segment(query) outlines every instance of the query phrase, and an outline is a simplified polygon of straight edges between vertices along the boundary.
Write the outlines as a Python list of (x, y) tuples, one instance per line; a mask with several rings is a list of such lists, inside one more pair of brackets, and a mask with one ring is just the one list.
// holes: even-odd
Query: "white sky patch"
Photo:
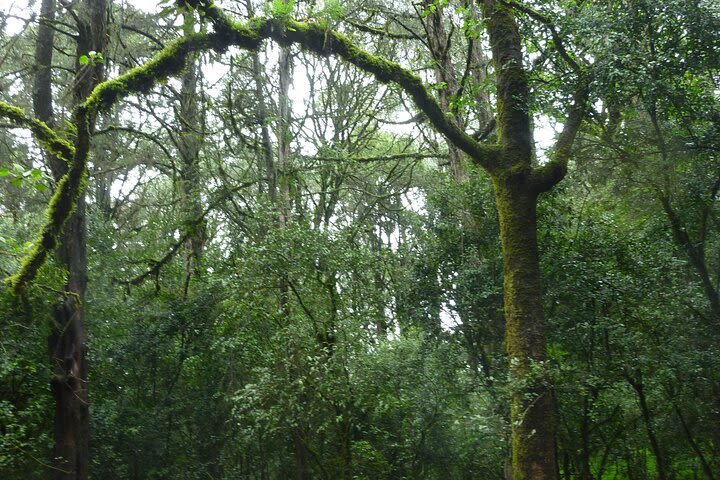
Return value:
[(533, 119), (534, 125), (534, 137), (537, 157), (540, 163), (545, 163), (549, 160), (548, 155), (549, 150), (554, 146), (556, 139), (562, 128), (562, 124), (556, 122), (546, 115), (535, 115)]
[[(0, 9), (6, 14), (10, 16), (7, 20), (7, 24), (4, 33), (9, 36), (17, 35), (25, 28), (26, 22), (24, 19), (29, 19), (34, 12), (29, 6), (29, 0), (0, 0)], [(39, 9), (39, 1), (35, 8), (35, 10)]]
[(440, 320), (442, 329), (449, 332), (453, 331), (462, 325), (462, 321), (457, 312), (455, 301), (451, 299), (441, 304), (441, 309), (439, 313)]

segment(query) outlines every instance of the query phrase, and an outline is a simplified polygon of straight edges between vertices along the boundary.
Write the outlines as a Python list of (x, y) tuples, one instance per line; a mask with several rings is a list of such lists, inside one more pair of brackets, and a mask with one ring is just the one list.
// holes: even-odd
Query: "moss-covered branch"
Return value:
[[(296, 44), (308, 51), (325, 56), (334, 55), (373, 75), (381, 82), (396, 84), (405, 91), (438, 131), (445, 136), (455, 145), (473, 158), (474, 162), (490, 170), (496, 165), (497, 146), (482, 145), (462, 130), (443, 111), (418, 76), (388, 59), (370, 54), (351, 41), (348, 37), (318, 24), (287, 19), (268, 19), (254, 18), (245, 23), (233, 20), (212, 4), (195, 1), (183, 5), (200, 9), (213, 23), (215, 32), (209, 33), (194, 33), (171, 42), (146, 63), (98, 85), (81, 105), (77, 106), (73, 118), (80, 132), (97, 113), (109, 110), (117, 101), (130, 94), (148, 92), (160, 81), (181, 73), (191, 52), (214, 50), (221, 52), (233, 45), (248, 50), (256, 50), (264, 39), (272, 39), (283, 45)], [(83, 192), (86, 180), (89, 149), (89, 138), (73, 152), (68, 144), (59, 144), (53, 131), (40, 122), (27, 120), (21, 111), (8, 107), (1, 112), (13, 121), (31, 128), (49, 151), (66, 159), (72, 157), (67, 174), (60, 180), (47, 211), (47, 221), (33, 249), (23, 260), (19, 271), (6, 280), (13, 292), (19, 293), (31, 282), (48, 255), (57, 245), (57, 238), (72, 212), (78, 197)]]
[(75, 108), (72, 122), (77, 126), (78, 134), (75, 147), (59, 139), (54, 131), (40, 121), (28, 119), (19, 109), (0, 103), (0, 115), (7, 117), (16, 124), (30, 128), (44, 147), (51, 153), (68, 161), (68, 172), (59, 180), (46, 212), (47, 220), (39, 235), (32, 250), (23, 258), (17, 273), (7, 278), (6, 282), (13, 293), (20, 294), (32, 281), (49, 254), (57, 247), (58, 239), (66, 222), (72, 214), (79, 196), (83, 194), (87, 179), (87, 166), (90, 142), (89, 122), (98, 112), (107, 110), (122, 97), (134, 93), (149, 91), (157, 82), (179, 73), (183, 70), (189, 52), (209, 49), (213, 45), (223, 45), (217, 41), (216, 35), (195, 34), (172, 42), (142, 66), (133, 69), (118, 77), (99, 84), (81, 105)]
[[(20, 267), (16, 273), (6, 279), (6, 283), (14, 294), (21, 294), (36, 275), (49, 253), (57, 247), (59, 236), (65, 223), (74, 211), (78, 198), (84, 190), (87, 179), (87, 171), (86, 164), (89, 148), (89, 134), (87, 118), (83, 111), (76, 114), (75, 123), (78, 128), (78, 140), (75, 147), (64, 142), (64, 155), (71, 152), (75, 155), (69, 164), (67, 173), (57, 182), (56, 188), (46, 211), (47, 221), (31, 251), (22, 259)], [(68, 156), (57, 155), (67, 161)], [(50, 131), (45, 133), (55, 135), (53, 131), (46, 127)], [(49, 150), (55, 155), (61, 152)]]
[(30, 130), (33, 135), (44, 149), (53, 155), (62, 159), (68, 161), (74, 156), (75, 150), (74, 146), (69, 142), (59, 137), (48, 125), (41, 121), (36, 119), (27, 117), (21, 109), (0, 101), (0, 117), (6, 118), (19, 127), (26, 128)]
[(283, 45), (297, 44), (305, 50), (323, 56), (334, 55), (372, 75), (380, 82), (396, 84), (411, 97), (416, 106), (426, 115), (436, 130), (449, 139), (451, 143), (473, 158), (474, 162), (488, 169), (494, 168), (497, 151), (496, 147), (478, 142), (457, 126), (450, 116), (444, 112), (418, 76), (389, 59), (371, 54), (361, 48), (346, 36), (317, 23), (309, 22), (300, 22), (289, 19), (252, 19), (247, 23), (238, 22), (224, 14), (220, 9), (211, 4), (203, 6), (201, 2), (196, 2), (195, 7), (200, 8), (213, 23), (217, 33), (234, 39), (233, 44), (243, 46), (241, 42), (245, 37), (261, 39), (270, 38)]
[(578, 78), (575, 92), (573, 96), (573, 102), (569, 109), (568, 116), (561, 133), (554, 147), (551, 161), (534, 171), (532, 180), (533, 188), (538, 192), (544, 192), (549, 190), (566, 176), (569, 159), (572, 155), (572, 148), (586, 113), (589, 94), (590, 75), (583, 73)]

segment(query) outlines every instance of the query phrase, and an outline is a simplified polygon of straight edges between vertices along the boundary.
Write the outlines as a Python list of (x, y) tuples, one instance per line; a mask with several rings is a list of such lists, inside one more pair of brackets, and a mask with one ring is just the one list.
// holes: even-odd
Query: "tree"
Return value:
[[(623, 2), (611, 2), (597, 15), (583, 2), (539, 3), (488, 0), (457, 5), (454, 13), (445, 2), (424, 2), (413, 11), (371, 5), (361, 11), (383, 27), (369, 26), (330, 3), (320, 12), (304, 9), (314, 21), (294, 21), (292, 2), (272, 2), (268, 17), (256, 17), (248, 4), (250, 21), (238, 22), (210, 2), (181, 2), (186, 31), (141, 65), (96, 86), (74, 109), (77, 144), (69, 145), (52, 127), (2, 103), (2, 116), (30, 129), (42, 145), (70, 167), (58, 177), (47, 224), (37, 244), (8, 284), (17, 293), (24, 292), (46, 257), (71, 231), (71, 213), (82, 214), (84, 180), (93, 120), (130, 95), (148, 92), (170, 76), (183, 76), (179, 113), (182, 134), (175, 143), (184, 165), (179, 170), (171, 163), (162, 173), (180, 173), (184, 223), (166, 254), (157, 255), (157, 238), (134, 249), (151, 260), (138, 259), (132, 268), (140, 273), (122, 284), (141, 288), (144, 280), (155, 278), (155, 296), (168, 287), (160, 278), (161, 268), (172, 272), (174, 255), (184, 253), (184, 298), (168, 314), (179, 316), (197, 300), (187, 293), (192, 272), (200, 290), (213, 279), (190, 267), (200, 256), (211, 211), (225, 220), (219, 236), (230, 230), (238, 234), (230, 254), (206, 252), (218, 264), (227, 257), (245, 272), (237, 281), (248, 293), (234, 301), (254, 319), (265, 314), (277, 324), (269, 340), (261, 323), (244, 337), (274, 353), (267, 360), (260, 355), (243, 365), (261, 364), (276, 374), (242, 374), (261, 383), (253, 411), (241, 418), (257, 420), (257, 429), (243, 437), (258, 441), (260, 453), (277, 452), (270, 460), (246, 461), (239, 470), (350, 478), (355, 455), (365, 472), (389, 471), (419, 477), (451, 464), (429, 445), (445, 445), (458, 439), (435, 424), (450, 415), (432, 395), (407, 434), (416, 444), (398, 453), (369, 442), (382, 436), (361, 430), (366, 415), (396, 427), (412, 408), (423, 406), (422, 396), (402, 400), (387, 413), (358, 407), (351, 359), (363, 358), (363, 348), (382, 350), (393, 329), (387, 319), (393, 310), (410, 355), (432, 360), (454, 336), (442, 330), (442, 310), (452, 300), (462, 319), (471, 365), (481, 364), (489, 381), (490, 363), (481, 355), (471, 318), (486, 307), (453, 295), (458, 267), (425, 242), (411, 273), (404, 271), (391, 280), (416, 284), (389, 288), (387, 272), (355, 257), (346, 264), (338, 261), (353, 248), (377, 258), (395, 247), (391, 236), (411, 229), (412, 215), (389, 214), (403, 205), (400, 160), (412, 159), (410, 170), (424, 158), (445, 153), (418, 153), (375, 134), (373, 122), (344, 124), (344, 118), (360, 119), (362, 111), (332, 116), (334, 139), (319, 142), (312, 160), (321, 164), (316, 173), (292, 146), (292, 114), (288, 95), (295, 47), (318, 57), (331, 76), (337, 57), (410, 98), (419, 112), (412, 121), (426, 122), (446, 138), (450, 170), (461, 188), (486, 196), (468, 164), (479, 166), (491, 180), (497, 211), (503, 261), (505, 342), (511, 375), (512, 476), (516, 479), (558, 477), (552, 359), (547, 352), (538, 229), (538, 202), (564, 178), (583, 120), (599, 121), (611, 140), (619, 103), (613, 86), (599, 111), (590, 111), (591, 91), (618, 62), (608, 53), (613, 29), (596, 41), (586, 34), (598, 19), (611, 25)], [(573, 434), (563, 429), (563, 476), (575, 465), (582, 478), (593, 478), (594, 459), (600, 455), (600, 477), (619, 442), (627, 444), (627, 470), (644, 449), (652, 451), (660, 477), (670, 478), (675, 457), (655, 424), (668, 418), (660, 403), (667, 378), (647, 363), (628, 366), (609, 362), (607, 384), (589, 384), (573, 419), (581, 424), (581, 454), (569, 454)], [(200, 52), (224, 53), (232, 45), (251, 51), (250, 57), (230, 61), (233, 82), (241, 78), (252, 87), (238, 90), (228, 81), (226, 103), (207, 107), (221, 113), (206, 120), (212, 127), (199, 126), (195, 66)], [(613, 426), (621, 415), (599, 408), (607, 385), (622, 390), (624, 399), (636, 399), (647, 438), (616, 435), (611, 427), (596, 434), (590, 427), (596, 407)], [(177, 373), (167, 389), (172, 407), (166, 418), (175, 419), (174, 408), (187, 405), (175, 398), (175, 384), (194, 365), (187, 355), (192, 331), (185, 320), (165, 323), (180, 333), (165, 335)], [(538, 159), (534, 150), (533, 115), (538, 107), (553, 113), (564, 126), (548, 158)], [(260, 96), (267, 89), (259, 48), (267, 38), (280, 44), (277, 108)], [(219, 154), (203, 165), (215, 193), (194, 188), (199, 179), (199, 132), (227, 142), (207, 142), (205, 150)], [(580, 338), (571, 347), (551, 345), (553, 352), (572, 352), (577, 363), (588, 367), (604, 354)], [(590, 320), (590, 336), (607, 334), (606, 315), (592, 314), (583, 299), (569, 297)], [(345, 156), (362, 162), (391, 161), (387, 171), (377, 167), (361, 182)], [(489, 219), (468, 208), (459, 221), (478, 235)], [(425, 43), (430, 55), (395, 54), (407, 39)], [(417, 345), (408, 340), (424, 315), (428, 342), (437, 348), (427, 355), (424, 337)], [(379, 319), (370, 330), (347, 327), (343, 317), (363, 323), (360, 313), (370, 311)], [(486, 60), (480, 49), (480, 29), (484, 26), (492, 52), (492, 72), (483, 72)], [(322, 91), (322, 95), (358, 99), (365, 76), (352, 88)], [(171, 216), (155, 219), (143, 211), (135, 225), (163, 224), (173, 232)], [(372, 35), (384, 55), (373, 55), (359, 48), (356, 42)], [(632, 342), (606, 342), (607, 349), (627, 360)], [(677, 236), (698, 265), (707, 263), (691, 240)], [(683, 232), (676, 208), (669, 200), (664, 206), (674, 230)], [(703, 458), (703, 446), (694, 440), (693, 426), (682, 420), (689, 445)], [(436, 83), (431, 86), (401, 63), (421, 71), (427, 62)], [(268, 203), (244, 200), (241, 192), (252, 185)], [(173, 139), (172, 128), (151, 105), (146, 108)], [(276, 408), (288, 425), (262, 417), (266, 408)], [(339, 211), (348, 222), (347, 230), (328, 227)], [(603, 312), (615, 297), (598, 296), (596, 306)], [(296, 420), (300, 404), (308, 404), (308, 415)], [(268, 255), (265, 244), (278, 254), (269, 261), (256, 259)], [(166, 445), (171, 446), (174, 420), (169, 422)], [(290, 385), (280, 400), (274, 397), (284, 382)], [(364, 194), (339, 194), (346, 187), (357, 188)], [(294, 452), (294, 468), (280, 453)], [(363, 282), (374, 286), (369, 293), (358, 293)], [(482, 89), (483, 82), (494, 82), (494, 93)], [(339, 344), (341, 335), (363, 340)], [(248, 379), (243, 387), (250, 398), (254, 388)], [(170, 150), (155, 138), (155, 145), (172, 157)], [(315, 208), (311, 223), (306, 215), (312, 202)], [(431, 145), (434, 135), (419, 128)], [(269, 216), (278, 220), (275, 226), (261, 220)], [(191, 26), (198, 20), (204, 22), (198, 33)], [(158, 405), (155, 397), (137, 405)], [(624, 404), (617, 406), (620, 412), (635, 412)], [(341, 158), (343, 168), (328, 167)], [(273, 294), (265, 293), (269, 277)], [(641, 327), (632, 333), (645, 339)], [(352, 39), (341, 32), (358, 31)], [(623, 297), (634, 298), (627, 287)]]
[[(75, 121), (80, 132), (97, 112), (107, 109), (122, 96), (139, 89), (146, 89), (159, 79), (181, 70), (193, 50), (210, 47), (221, 49), (232, 43), (247, 48), (256, 48), (260, 40), (270, 37), (284, 44), (297, 43), (309, 50), (322, 54), (334, 54), (375, 76), (383, 82), (394, 82), (407, 92), (432, 123), (452, 144), (466, 153), (492, 177), (499, 212), (504, 263), (504, 284), (506, 327), (506, 343), (517, 388), (513, 396), (511, 419), (513, 427), (513, 478), (553, 478), (556, 474), (552, 397), (550, 387), (540, 380), (532, 379), (531, 370), (546, 360), (544, 325), (537, 239), (536, 208), (539, 194), (550, 189), (564, 176), (573, 142), (583, 118), (587, 93), (587, 77), (558, 40), (557, 47), (576, 72), (578, 79), (574, 102), (555, 150), (554, 158), (545, 166), (533, 166), (532, 144), (527, 77), (523, 64), (522, 42), (511, 6), (488, 0), (482, 5), (492, 49), (497, 87), (497, 115), (498, 143), (494, 145), (481, 144), (465, 132), (449, 118), (415, 75), (389, 60), (367, 54), (342, 35), (311, 23), (301, 23), (282, 17), (243, 25), (233, 21), (212, 4), (192, 3), (191, 7), (200, 9), (214, 23), (215, 34), (195, 34), (172, 44), (144, 66), (99, 86), (77, 110)], [(68, 206), (60, 204), (52, 213), (45, 241), (10, 282), (17, 292), (33, 277), (47, 250), (55, 241), (53, 233), (65, 223)], [(74, 165), (76, 177), (59, 188), (56, 196), (65, 195), (67, 199), (77, 198), (81, 192), (80, 177), (87, 159), (86, 148), (77, 148)]]
[[(56, 405), (54, 430), (53, 479), (87, 479), (89, 458), (88, 445), (89, 435), (87, 373), (85, 354), (84, 300), (87, 283), (86, 262), (86, 225), (84, 196), (78, 196), (58, 242), (58, 254), (61, 264), (68, 269), (68, 280), (61, 300), (55, 308), (50, 343), (50, 354), (54, 375), (51, 385)], [(106, 48), (106, 28), (107, 5), (104, 0), (83, 2), (75, 16), (77, 31), (77, 55), (76, 72), (72, 88), (73, 104), (81, 103), (103, 79), (102, 55)], [(38, 120), (50, 125), (57, 124), (53, 116), (51, 65), (54, 45), (54, 21), (56, 4), (54, 0), (44, 0), (41, 7), (41, 16), (35, 53), (36, 62), (39, 67), (35, 75), (33, 90), (33, 105)], [(69, 171), (63, 159), (48, 152), (46, 156), (56, 181), (60, 181)], [(77, 149), (88, 148), (94, 125), (94, 118), (88, 118), (85, 132), (79, 124)]]

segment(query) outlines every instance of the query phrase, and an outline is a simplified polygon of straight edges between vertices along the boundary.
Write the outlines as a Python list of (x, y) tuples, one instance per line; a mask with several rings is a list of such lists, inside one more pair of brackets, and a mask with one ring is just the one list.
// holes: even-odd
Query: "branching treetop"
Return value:
[[(179, 74), (184, 70), (190, 53), (212, 50), (222, 52), (232, 45), (248, 50), (257, 50), (264, 40), (272, 39), (282, 45), (296, 44), (305, 50), (323, 56), (336, 56), (372, 75), (380, 82), (395, 84), (411, 97), (418, 109), (425, 114), (435, 129), (471, 158), (473, 162), (492, 173), (502, 167), (502, 145), (480, 143), (461, 129), (441, 107), (420, 78), (409, 70), (386, 58), (369, 53), (346, 36), (329, 28), (321, 22), (302, 22), (287, 18), (267, 18), (255, 17), (243, 23), (233, 19), (211, 2), (197, 1), (179, 1), (181, 9), (194, 8), (213, 25), (212, 31), (189, 34), (171, 42), (142, 65), (132, 69), (122, 75), (99, 84), (73, 114), (73, 122), (79, 131), (76, 143), (90, 143), (85, 131), (87, 123), (99, 113), (108, 110), (126, 95), (148, 92), (159, 82)], [(19, 109), (1, 104), (0, 114), (19, 125), (31, 129), (43, 148), (52, 154), (68, 161), (70, 167), (66, 175), (59, 181), (47, 211), (48, 220), (33, 249), (23, 260), (17, 273), (5, 280), (15, 294), (21, 293), (33, 279), (49, 252), (54, 249), (63, 226), (72, 213), (76, 200), (84, 190), (87, 167), (89, 144), (72, 146), (61, 140), (59, 135), (42, 122), (25, 117)], [(536, 168), (532, 173), (538, 191), (548, 189), (564, 176), (571, 145), (582, 117), (587, 90), (584, 81), (576, 96), (574, 108), (570, 111), (568, 125), (574, 127), (563, 132), (558, 143), (556, 158), (543, 168)]]

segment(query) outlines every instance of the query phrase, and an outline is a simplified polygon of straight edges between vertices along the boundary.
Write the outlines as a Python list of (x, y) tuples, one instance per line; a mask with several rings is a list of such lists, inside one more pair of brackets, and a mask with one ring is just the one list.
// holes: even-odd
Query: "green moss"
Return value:
[(555, 479), (555, 465), (552, 393), (545, 373), (546, 347), (537, 237), (537, 194), (530, 186), (532, 180), (529, 167), (521, 167), (511, 158), (504, 161), (505, 166), (499, 174), (492, 175), (495, 195), (499, 215), (503, 257), (503, 283), (506, 330), (505, 335), (506, 350), (510, 359), (512, 397), (511, 416), (512, 430), (513, 480)]
[(184, 69), (189, 52), (207, 49), (209, 44), (208, 34), (197, 33), (192, 35), (172, 41), (152, 58), (142, 65), (134, 68), (116, 78), (108, 80), (99, 84), (83, 103), (83, 107), (93, 114), (110, 109), (112, 105), (125, 96), (134, 93), (148, 92), (160, 81), (179, 73)]
[(57, 239), (67, 218), (71, 215), (78, 197), (85, 187), (87, 172), (85, 167), (86, 161), (78, 163), (77, 158), (78, 153), (74, 146), (62, 139), (44, 123), (38, 120), (27, 118), (20, 109), (0, 101), (0, 116), (7, 118), (16, 125), (29, 128), (45, 150), (61, 159), (65, 160), (69, 165), (68, 172), (59, 181), (46, 211), (47, 221), (32, 249), (23, 259), (17, 273), (7, 278), (6, 282), (13, 294), (21, 294), (34, 277), (44, 262), (49, 252), (55, 249), (57, 245)]
[[(349, 63), (373, 75), (381, 82), (397, 84), (409, 94), (419, 109), (425, 113), (437, 130), (484, 168), (491, 170), (498, 160), (499, 149), (495, 146), (486, 146), (477, 142), (458, 127), (449, 115), (445, 113), (417, 75), (388, 59), (368, 53), (343, 34), (330, 30), (325, 26), (309, 22), (298, 22), (287, 18), (275, 19), (254, 18), (245, 23), (238, 22), (230, 18), (210, 2), (182, 0), (183, 8), (201, 9), (204, 16), (213, 22), (214, 33), (195, 33), (171, 42), (146, 63), (130, 70), (116, 78), (100, 83), (74, 112), (75, 123), (86, 129), (88, 120), (100, 112), (107, 111), (118, 101), (129, 94), (147, 92), (159, 82), (179, 73), (184, 69), (190, 53), (212, 49), (221, 52), (231, 45), (252, 50), (257, 49), (263, 40), (270, 38), (284, 45), (297, 44), (304, 49), (320, 55), (335, 55)], [(7, 280), (13, 291), (20, 293), (33, 278), (49, 252), (57, 246), (57, 238), (70, 215), (85, 185), (90, 134), (79, 134), (77, 151), (61, 139), (48, 127), (40, 122), (27, 120), (18, 109), (1, 104), (0, 113), (15, 122), (31, 128), (46, 149), (67, 160), (73, 158), (67, 173), (60, 181), (47, 210), (48, 220), (34, 249), (24, 259), (18, 272)]]
[(43, 148), (51, 154), (67, 161), (73, 156), (75, 150), (72, 144), (62, 139), (50, 128), (43, 122), (39, 120), (27, 117), (21, 109), (0, 101), (0, 116), (6, 118), (16, 125), (20, 127), (28, 128)]
[(74, 156), (65, 175), (59, 180), (46, 210), (47, 221), (34, 245), (33, 249), (24, 257), (16, 274), (7, 278), (5, 282), (14, 294), (20, 295), (32, 281), (49, 253), (55, 249), (58, 243), (58, 238), (62, 231), (64, 224), (76, 208), (77, 200), (85, 189), (87, 181), (87, 161), (89, 150), (89, 134), (86, 110), (82, 109), (77, 110), (75, 124), (81, 126), (78, 130), (78, 147), (74, 151)]

